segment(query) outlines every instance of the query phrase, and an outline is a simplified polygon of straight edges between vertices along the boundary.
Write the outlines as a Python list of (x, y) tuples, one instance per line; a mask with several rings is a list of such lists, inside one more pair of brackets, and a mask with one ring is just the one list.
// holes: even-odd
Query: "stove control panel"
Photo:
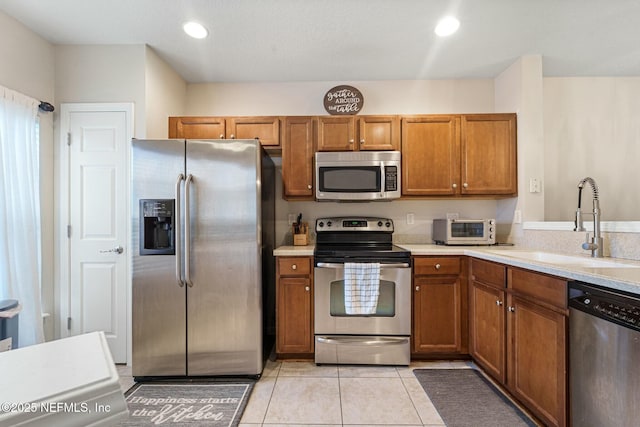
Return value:
[(394, 227), (393, 222), (390, 218), (367, 217), (330, 217), (328, 218), (318, 218), (316, 221), (316, 232), (320, 233), (323, 232), (349, 231), (350, 232), (369, 232), (373, 231), (394, 232)]

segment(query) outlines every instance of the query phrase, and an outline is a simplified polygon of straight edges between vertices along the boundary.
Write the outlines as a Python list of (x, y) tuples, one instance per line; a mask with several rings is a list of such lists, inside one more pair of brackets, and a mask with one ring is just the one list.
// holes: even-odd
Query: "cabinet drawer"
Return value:
[(414, 259), (414, 275), (460, 275), (460, 257), (418, 257)]
[(471, 280), (476, 281), (496, 287), (500, 288), (504, 288), (506, 284), (506, 267), (503, 265), (488, 261), (481, 260), (473, 258), (471, 261)]
[(531, 296), (538, 300), (546, 302), (561, 308), (567, 308), (567, 282), (562, 279), (534, 272), (513, 268), (509, 268), (508, 277), (508, 287), (514, 291)]
[(294, 276), (309, 275), (311, 272), (311, 259), (308, 257), (278, 257), (278, 269), (279, 275), (284, 276), (289, 276), (296, 275)]

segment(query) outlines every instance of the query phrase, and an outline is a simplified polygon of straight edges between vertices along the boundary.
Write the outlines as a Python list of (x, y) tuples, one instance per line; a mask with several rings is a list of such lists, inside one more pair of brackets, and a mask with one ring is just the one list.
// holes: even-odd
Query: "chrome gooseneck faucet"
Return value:
[[(590, 177), (586, 177), (579, 182), (578, 187), (579, 191), (578, 196), (578, 205), (575, 218), (575, 227), (574, 231), (587, 231), (584, 227), (582, 215), (593, 215), (593, 225), (594, 233), (593, 238), (589, 239), (589, 233), (586, 234), (586, 241), (582, 244), (582, 248), (586, 250), (591, 250), (591, 257), (603, 257), (603, 239), (601, 235), (600, 224), (599, 189), (595, 181)], [(589, 183), (593, 192), (593, 211), (583, 213), (581, 210), (581, 203), (582, 189), (586, 183)]]

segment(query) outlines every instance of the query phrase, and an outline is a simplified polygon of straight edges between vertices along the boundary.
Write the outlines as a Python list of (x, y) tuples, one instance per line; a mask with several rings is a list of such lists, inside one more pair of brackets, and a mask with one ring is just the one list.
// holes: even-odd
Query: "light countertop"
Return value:
[[(517, 257), (509, 256), (509, 251), (543, 252), (524, 248), (504, 246), (492, 246), (488, 247), (474, 246), (445, 246), (430, 244), (397, 244), (415, 255), (431, 256), (444, 255), (464, 255), (557, 276), (568, 279), (581, 281), (610, 288), (629, 292), (640, 295), (640, 262), (613, 258), (601, 258), (607, 262), (605, 267), (597, 266), (574, 265), (569, 263), (557, 263)], [(305, 246), (280, 246), (274, 252), (274, 256), (313, 256), (314, 245)], [(569, 255), (587, 264), (591, 259), (587, 253), (583, 255)]]

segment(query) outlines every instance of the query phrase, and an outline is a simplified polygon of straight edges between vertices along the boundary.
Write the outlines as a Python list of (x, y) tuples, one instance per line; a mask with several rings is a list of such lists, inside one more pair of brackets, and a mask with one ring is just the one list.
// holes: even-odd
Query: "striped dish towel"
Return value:
[(345, 310), (346, 314), (375, 314), (379, 295), (380, 273), (380, 263), (344, 263), (344, 280)]

